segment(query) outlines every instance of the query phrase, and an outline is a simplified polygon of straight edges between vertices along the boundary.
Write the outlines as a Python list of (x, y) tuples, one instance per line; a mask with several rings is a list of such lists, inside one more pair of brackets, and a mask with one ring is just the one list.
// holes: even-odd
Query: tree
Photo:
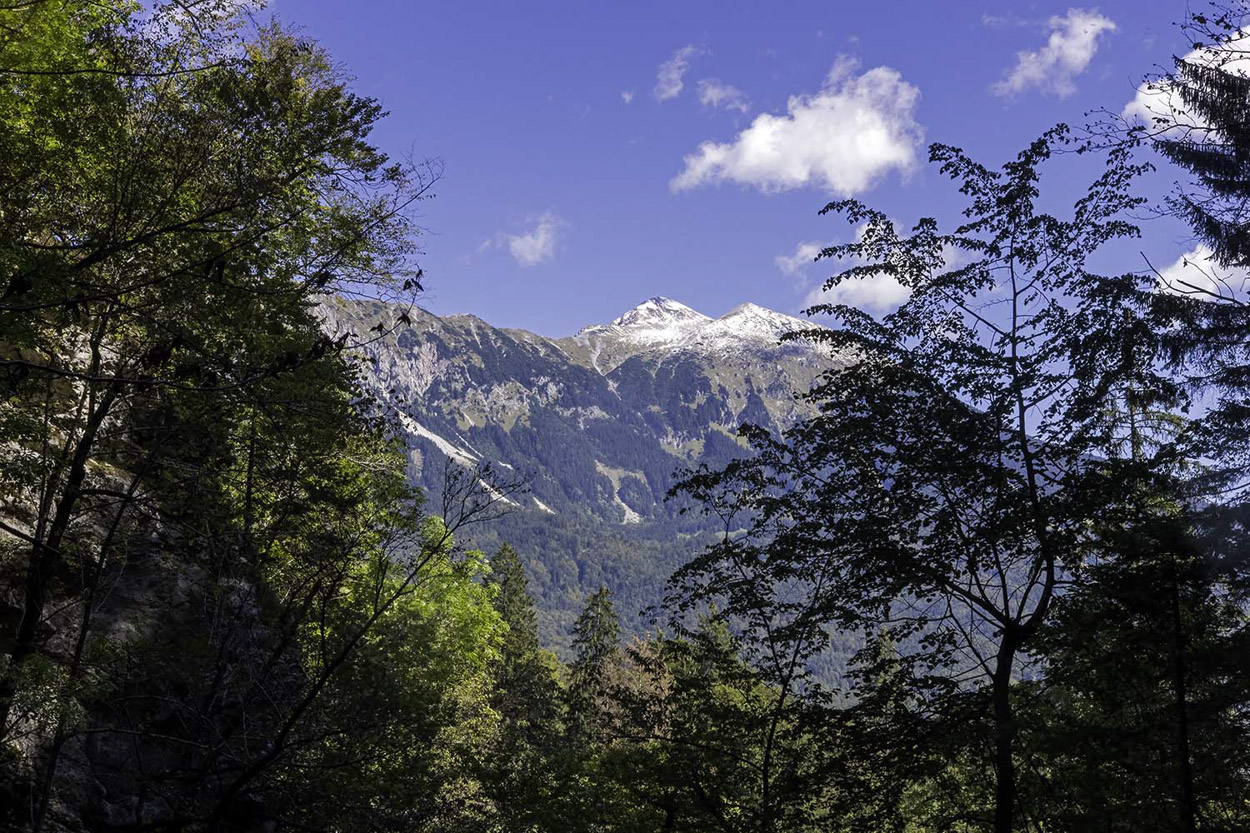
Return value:
[[(491, 560), (491, 583), (495, 590), (494, 606), (508, 627), (501, 659), (498, 685), (501, 695), (514, 689), (524, 699), (532, 693), (534, 665), (540, 658), (540, 653), (534, 604), (529, 592), (524, 566), (515, 550), (505, 542)], [(519, 715), (525, 712), (524, 708), (514, 709), (506, 705), (505, 712)]]
[[(408, 786), (453, 744), (448, 715), (482, 720), (477, 698), (498, 630), (472, 565), (451, 543), (456, 529), (491, 515), (511, 486), (478, 487), (480, 472), (450, 479), (438, 520), (404, 478), (404, 461), (357, 384), (347, 352), (368, 335), (323, 333), (316, 307), (328, 291), (405, 298), (419, 287), (410, 210), (432, 181), (418, 166), (393, 163), (367, 141), (382, 109), (352, 93), (322, 50), (275, 25), (250, 31), (233, 2), (174, 3), (151, 8), (72, 2), (20, 4), (0, 11), (0, 140), (11, 176), (0, 195), (0, 363), (6, 384), (0, 415), (3, 496), (4, 585), (18, 601), (0, 672), (4, 807), (36, 831), (56, 809), (60, 772), (104, 779), (108, 794), (79, 808), (89, 823), (240, 824), (337, 806), (347, 814), (379, 771)], [(320, 772), (350, 773), (312, 794), (301, 790)], [(108, 808), (117, 793), (145, 799)]]
[(564, 696), (564, 730), (556, 773), (559, 785), (554, 796), (554, 819), (562, 829), (597, 833), (612, 829), (624, 815), (620, 785), (603, 771), (616, 737), (617, 723), (614, 691), (619, 684), (622, 665), (618, 642), (620, 628), (608, 588), (602, 587), (588, 598), (573, 627), (573, 659), (567, 668)]
[(1246, 33), (1244, 27), (1250, 8), (1241, 0), (1211, 3), (1209, 10), (1189, 12), (1181, 27), (1192, 51), (1173, 59), (1173, 70), (1146, 80), (1143, 87), (1146, 123), (1138, 127), (1139, 136), (1181, 170), (1193, 176), (1191, 182), (1178, 186), (1168, 202), (1170, 210), (1186, 221), (1222, 266), (1250, 264), (1250, 230), (1246, 229), (1244, 202), (1250, 177), (1250, 132), (1247, 128), (1250, 103), (1250, 79), (1237, 63), (1244, 61)]
[[(266, 381), (347, 346), (309, 328), (309, 304), (330, 288), (414, 286), (411, 229), (405, 211), (426, 187), (409, 167), (393, 164), (364, 140), (382, 112), (375, 102), (351, 95), (322, 52), (274, 26), (244, 44), (233, 34), (230, 17), (187, 18), (176, 4), (159, 7), (141, 24), (135, 9), (100, 12), (82, 2), (61, 20), (51, 4), (26, 4), (4, 11), (4, 54), (30, 63), (6, 70), (4, 143), (18, 149), (18, 177), (3, 195), (3, 255), (9, 275), (0, 312), (9, 395), (0, 433), (35, 454), (4, 471), (13, 508), (26, 522), (3, 529), (29, 545), (20, 620), (8, 670), (14, 672), (35, 652), (53, 577), (74, 564), (75, 531), (91, 524), (116, 525), (123, 519), (168, 441), (125, 444), (123, 435), (135, 417), (176, 393), (186, 408), (197, 393), (209, 409), (231, 400), (260, 407)], [(0, 676), (0, 727), (7, 724), (15, 677)], [(98, 474), (116, 464), (134, 475), (128, 485)], [(38, 49), (11, 45), (33, 32)]]
[(912, 709), (950, 726), (946, 738), (964, 737), (993, 773), (987, 818), (1000, 833), (1013, 829), (1024, 810), (1017, 785), (1020, 728), (1015, 693), (1039, 630), (1050, 614), (1061, 580), (1089, 556), (1093, 521), (1105, 516), (1107, 482), (1146, 476), (1160, 459), (1135, 459), (1126, 451), (1133, 415), (1146, 405), (1172, 404), (1178, 392), (1161, 371), (1158, 340), (1135, 305), (1145, 279), (1131, 273), (1104, 277), (1088, 270), (1087, 259), (1110, 241), (1138, 234), (1123, 215), (1142, 202), (1128, 191), (1140, 170), (1124, 148), (1109, 154), (1105, 170), (1065, 219), (1038, 211), (1040, 169), (1066, 131), (1056, 127), (999, 170), (987, 169), (956, 148), (935, 144), (929, 155), (969, 198), (964, 222), (944, 234), (935, 219), (923, 219), (904, 237), (888, 217), (855, 201), (832, 203), (821, 213), (838, 212), (860, 226), (855, 242), (825, 249), (820, 256), (851, 264), (825, 285), (858, 278), (893, 278), (911, 292), (905, 304), (879, 321), (851, 307), (821, 304), (809, 311), (832, 316), (839, 327), (801, 333), (845, 357), (809, 395), (822, 413), (778, 439), (759, 429), (743, 429), (758, 454), (718, 472), (695, 472), (683, 487), (725, 518), (727, 531), (741, 528), (678, 574), (687, 599), (723, 600), (767, 662), (801, 676), (804, 661), (822, 648), (828, 625), (850, 630), (889, 629), (902, 648)]
[(1083, 569), (1082, 580), (1059, 600), (1055, 616), (1039, 636), (1037, 651), (1045, 660), (1045, 677), (1024, 695), (1025, 709), (1037, 715), (1030, 745), (1035, 768), (1047, 774), (1027, 787), (1036, 792), (1036, 817), (1064, 831), (1104, 830), (1116, 827), (1146, 831), (1238, 829), (1247, 823), (1247, 731), (1244, 687), (1239, 681), (1250, 658), (1250, 647), (1241, 621), (1244, 596), (1228, 579), (1240, 564), (1213, 558), (1193, 520), (1140, 499), (1138, 506), (1154, 512), (1133, 525), (1101, 530), (1103, 552)]
[(554, 673), (556, 659), (539, 647), (534, 604), (528, 592), (524, 566), (513, 547), (503, 543), (491, 561), (490, 580), (495, 592), (493, 603), (507, 630), (493, 672), (489, 702), (499, 717), (498, 737), (494, 741), (482, 776), (505, 830), (527, 830), (542, 826), (544, 818), (549, 815), (553, 757), (557, 751), (559, 691)]
[(620, 626), (612, 603), (610, 590), (602, 586), (589, 597), (573, 628), (573, 644), (574, 658), (569, 668), (568, 703), (568, 728), (573, 737), (592, 738), (603, 730), (607, 715), (608, 674), (613, 660), (618, 657)]
[[(1146, 143), (1189, 178), (1179, 183), (1160, 209), (1188, 223), (1200, 245), (1186, 257), (1188, 276), (1176, 278), (1154, 270), (1164, 291), (1153, 293), (1149, 300), (1156, 313), (1157, 329), (1170, 335), (1166, 342), (1179, 378), (1210, 405), (1188, 429), (1190, 458), (1211, 461), (1188, 486), (1223, 506), (1245, 501), (1246, 475), (1250, 468), (1250, 304), (1241, 275), (1250, 264), (1250, 225), (1245, 206), (1250, 181), (1249, 78), (1244, 70), (1250, 8), (1243, 0), (1212, 2), (1208, 11), (1190, 11), (1180, 26), (1193, 50), (1173, 60), (1173, 70), (1146, 80), (1142, 90), (1149, 112), (1146, 123), (1129, 126), (1127, 143)], [(1125, 142), (1123, 124), (1113, 124), (1112, 141)]]
[[(487, 565), (481, 553), (471, 552), (459, 558), (445, 540), (418, 579), (405, 589), (406, 576), (399, 570), (381, 577), (383, 599), (394, 597), (396, 601), (370, 625), (376, 610), (380, 563), (355, 562), (351, 578), (338, 588), (343, 603), (330, 606), (321, 626), (306, 627), (301, 651), (310, 677), (326, 676), (327, 684), (269, 771), (262, 775), (264, 816), (283, 824), (330, 827), (345, 831), (369, 831), (410, 826), (419, 829), (481, 829), (494, 818), (492, 805), (477, 779), (479, 761), (497, 724), (486, 700), (492, 687), (492, 670), (506, 631), (482, 579)], [(327, 676), (317, 660), (363, 632), (361, 640), (335, 673)], [(444, 538), (439, 523), (427, 523), (427, 545)], [(266, 741), (266, 731), (253, 740)]]
[(623, 716), (618, 734), (625, 742), (614, 747), (608, 768), (640, 806), (651, 808), (651, 821), (642, 829), (738, 831), (842, 829), (832, 826), (843, 803), (833, 788), (838, 763), (840, 725), (828, 719), (825, 710), (766, 683), (759, 672), (741, 658), (740, 644), (723, 618), (709, 614), (700, 617), (697, 628), (678, 637), (657, 637), (630, 647), (631, 675), (615, 697)]
[[(1229, 829), (1244, 825), (1245, 803), (1228, 797), (1239, 793), (1246, 768), (1235, 750), (1246, 743), (1245, 704), (1231, 680), (1244, 671), (1247, 630), (1245, 619), (1247, 474), (1250, 470), (1250, 311), (1240, 274), (1250, 263), (1250, 242), (1245, 205), (1250, 148), (1245, 116), (1250, 87), (1244, 67), (1249, 6), (1233, 0), (1188, 13), (1181, 25), (1188, 53), (1174, 58), (1171, 70), (1146, 80), (1137, 99), (1147, 105), (1144, 123), (1102, 125), (1102, 139), (1148, 145), (1185, 176), (1159, 209), (1188, 223), (1200, 245), (1184, 257), (1187, 267), (1179, 278), (1153, 269), (1158, 285), (1145, 287), (1136, 305), (1147, 310), (1174, 379), (1199, 406), (1168, 438), (1181, 465), (1168, 472), (1167, 482), (1139, 484), (1135, 523), (1106, 531), (1110, 553), (1089, 572), (1090, 583), (1066, 598), (1061, 617), (1068, 627), (1048, 634), (1057, 691), (1088, 708), (1079, 714), (1061, 700), (1056, 722), (1102, 728), (1118, 737), (1088, 757), (1084, 786), (1109, 789), (1105, 801), (1124, 800), (1126, 796), (1096, 775), (1128, 769), (1143, 792), (1135, 806), (1155, 811), (1139, 820), (1140, 829)], [(1153, 756), (1167, 755), (1157, 768), (1142, 764)]]

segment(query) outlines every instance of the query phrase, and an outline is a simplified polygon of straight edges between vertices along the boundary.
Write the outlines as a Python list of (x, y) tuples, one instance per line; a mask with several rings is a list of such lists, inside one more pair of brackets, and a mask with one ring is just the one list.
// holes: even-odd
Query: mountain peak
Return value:
[(614, 326), (640, 326), (649, 327), (660, 323), (673, 321), (682, 322), (709, 321), (708, 317), (681, 303), (663, 296), (656, 296), (646, 300), (613, 321)]
[(723, 319), (744, 315), (754, 315), (761, 314), (774, 315), (778, 314), (773, 311), (751, 302), (745, 302), (733, 308), (729, 312), (722, 316)]
[(670, 298), (658, 296), (648, 299), (608, 324), (584, 327), (571, 341), (587, 362), (600, 373), (607, 373), (631, 357), (645, 353), (669, 353), (687, 351), (704, 356), (735, 356), (742, 359), (761, 349), (776, 350), (784, 333), (813, 328), (814, 323), (777, 312), (753, 303), (743, 303), (719, 318), (714, 319)]
[(581, 340), (596, 336), (610, 335), (615, 338), (624, 339), (637, 346), (644, 347), (676, 343), (712, 319), (674, 300), (656, 295), (623, 314), (608, 325), (591, 325), (579, 332), (577, 338)]
[(816, 326), (813, 322), (774, 311), (749, 302), (739, 305), (714, 322), (721, 327), (740, 332), (776, 337), (788, 332), (807, 329)]

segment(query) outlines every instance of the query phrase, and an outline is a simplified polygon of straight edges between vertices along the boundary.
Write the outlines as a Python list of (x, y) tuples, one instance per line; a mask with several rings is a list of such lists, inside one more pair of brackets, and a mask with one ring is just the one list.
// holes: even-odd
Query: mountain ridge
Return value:
[[(842, 361), (811, 342), (779, 340), (782, 332), (819, 326), (748, 302), (715, 319), (668, 298), (656, 296), (605, 324), (589, 325), (573, 336), (553, 338), (514, 328), (497, 328), (473, 315), (438, 316), (419, 308), (396, 308), (378, 301), (329, 299), (321, 306), (325, 326), (333, 335), (349, 330), (362, 334), (382, 324), (385, 335), (363, 348), (359, 362), (365, 387), (399, 414), (396, 429), (407, 449), (411, 480), (436, 494), (448, 462), (472, 468), (483, 463), (528, 478), (530, 494), (515, 496), (515, 515), (477, 534), (483, 547), (507, 539), (526, 557), (542, 601), (545, 638), (559, 648), (585, 593), (603, 583), (618, 593), (628, 625), (642, 626), (630, 613), (660, 600), (669, 571), (693, 554), (707, 528), (696, 514), (681, 515), (680, 504), (666, 499), (679, 470), (703, 464), (718, 468), (746, 451), (736, 431), (746, 421), (780, 432), (813, 411), (797, 394), (808, 390), (823, 371)], [(412, 325), (390, 328), (402, 311)]]
[(740, 304), (718, 318), (713, 318), (664, 296), (653, 296), (607, 324), (586, 325), (573, 336), (554, 339), (575, 361), (587, 362), (600, 373), (606, 374), (631, 357), (653, 350), (672, 350), (687, 349), (710, 353), (748, 346), (758, 348), (778, 347), (781, 333), (815, 328), (821, 325), (771, 310), (749, 302)]

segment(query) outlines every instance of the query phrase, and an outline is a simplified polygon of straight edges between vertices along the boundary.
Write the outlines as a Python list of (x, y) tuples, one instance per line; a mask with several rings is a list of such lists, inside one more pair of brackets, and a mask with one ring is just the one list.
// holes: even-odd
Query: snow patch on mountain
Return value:
[(409, 415), (401, 412), (399, 416), (403, 426), (415, 435), (431, 442), (445, 455), (460, 464), (471, 468), (479, 462), (476, 453), (460, 448), (419, 423)]

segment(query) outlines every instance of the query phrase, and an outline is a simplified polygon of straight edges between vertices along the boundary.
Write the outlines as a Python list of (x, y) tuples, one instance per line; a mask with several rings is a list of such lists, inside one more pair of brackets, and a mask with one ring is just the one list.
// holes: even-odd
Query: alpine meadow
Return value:
[(887, 1), (629, 3), (361, 0), (0, 0), (0, 833), (1235, 833), (1250, 830), (1250, 0), (1113, 0), (1105, 6)]

